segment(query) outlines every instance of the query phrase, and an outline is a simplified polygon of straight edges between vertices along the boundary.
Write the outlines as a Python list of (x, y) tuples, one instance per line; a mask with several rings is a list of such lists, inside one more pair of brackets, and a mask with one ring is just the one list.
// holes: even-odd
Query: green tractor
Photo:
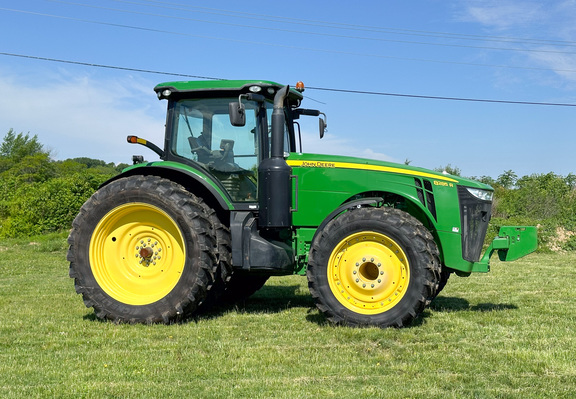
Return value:
[(70, 274), (87, 307), (93, 307), (97, 318), (130, 323), (174, 323), (194, 315), (209, 304), (244, 299), (262, 287), (270, 276), (298, 274), (307, 276), (310, 292), (318, 308), (331, 323), (353, 326), (403, 327), (410, 324), (441, 291), (451, 274), (468, 277), (472, 272), (489, 272), (489, 258), (496, 250), (501, 260), (514, 260), (536, 250), (537, 240), (535, 227), (503, 227), (482, 256), (483, 246), (491, 214), (493, 188), (479, 182), (411, 166), (356, 158), (302, 153), (299, 118), (318, 117), (322, 137), (326, 128), (326, 116), (318, 110), (301, 108), (303, 84), (292, 88), (268, 81), (221, 81), (166, 82), (155, 87), (158, 98), (168, 100), (164, 149), (141, 138), (129, 135), (128, 142), (144, 145), (159, 155), (160, 162), (144, 162), (142, 156), (134, 156), (134, 164), (107, 182), (84, 204), (74, 222), (69, 238)]

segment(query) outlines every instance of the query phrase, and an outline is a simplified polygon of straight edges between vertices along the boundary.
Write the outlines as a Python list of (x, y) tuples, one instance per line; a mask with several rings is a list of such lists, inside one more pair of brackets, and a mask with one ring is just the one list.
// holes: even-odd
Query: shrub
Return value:
[(14, 197), (8, 205), (4, 204), (5, 211), (7, 210), (9, 215), (2, 223), (0, 227), (0, 237), (22, 237), (60, 231), (69, 227), (82, 205), (92, 194), (109, 176), (94, 173), (87, 171), (64, 177), (58, 177), (42, 182), (23, 185), (17, 189)]

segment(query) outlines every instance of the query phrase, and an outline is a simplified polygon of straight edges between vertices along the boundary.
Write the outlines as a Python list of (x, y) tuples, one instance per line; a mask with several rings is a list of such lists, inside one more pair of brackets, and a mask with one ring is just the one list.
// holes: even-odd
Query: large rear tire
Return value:
[(427, 301), (436, 291), (439, 267), (438, 250), (431, 234), (419, 221), (405, 212), (391, 208), (370, 208), (357, 209), (347, 212), (333, 220), (318, 234), (311, 247), (307, 274), (311, 293), (320, 311), (333, 323), (354, 326), (402, 327), (411, 323), (425, 308)]
[(213, 282), (217, 264), (216, 236), (210, 220), (211, 211), (202, 201), (174, 182), (154, 176), (131, 176), (114, 181), (100, 189), (84, 204), (73, 223), (73, 228), (68, 239), (69, 244), (68, 259), (70, 263), (70, 277), (74, 278), (77, 293), (82, 294), (86, 307), (93, 307), (97, 317), (118, 322), (171, 323), (191, 315), (205, 298)]

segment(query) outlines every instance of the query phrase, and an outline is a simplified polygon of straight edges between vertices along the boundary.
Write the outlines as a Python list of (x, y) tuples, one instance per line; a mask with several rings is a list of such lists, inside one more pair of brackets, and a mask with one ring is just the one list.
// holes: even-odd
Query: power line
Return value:
[(381, 96), (388, 96), (425, 99), (443, 100), (460, 101), (473, 102), (494, 103), (528, 105), (555, 106), (572, 107), (576, 107), (576, 104), (564, 103), (534, 102), (530, 101), (497, 100), (491, 99), (463, 98), (461, 97), (452, 97), (436, 96), (422, 95), (406, 94), (392, 93), (368, 91), (352, 90), (347, 89), (325, 88), (308, 86), (307, 89), (354, 94), (376, 95)]
[(336, 54), (398, 60), (458, 65), (488, 67), (530, 70), (536, 70), (560, 72), (576, 72), (576, 70), (566, 69), (555, 69), (535, 67), (517, 66), (490, 64), (486, 64), (467, 62), (447, 61), (407, 57), (401, 57), (379, 54), (360, 53), (337, 50), (330, 50), (289, 45), (284, 45), (276, 43), (271, 43), (216, 37), (178, 32), (159, 29), (141, 27), (122, 24), (94, 21), (71, 17), (59, 16), (35, 12), (0, 8), (1, 10), (25, 13), (33, 15), (44, 16), (87, 23), (123, 28), (145, 31), (156, 33), (162, 33), (186, 36), (212, 40), (218, 40), (262, 46), (268, 46), (285, 48), (293, 50), (300, 50), (332, 54)]
[[(482, 41), (509, 42), (532, 44), (541, 44), (557, 46), (576, 46), (576, 42), (560, 40), (523, 38), (503, 36), (493, 36), (443, 32), (381, 27), (357, 24), (351, 24), (285, 17), (272, 15), (251, 13), (195, 6), (184, 4), (150, 0), (133, 1), (123, 0), (110, 0), (119, 3), (148, 6), (181, 11), (190, 11), (208, 14), (228, 16), (236, 17), (240, 16), (244, 18), (263, 21), (279, 22), (318, 27), (324, 27), (336, 29), (361, 31), (381, 33), (389, 33), (401, 35), (406, 35), (447, 38)], [(71, 3), (61, 0), (44, 0), (46, 1), (62, 3)]]
[[(263, 30), (290, 33), (294, 33), (343, 39), (375, 41), (393, 43), (433, 46), (478, 49), (489, 50), (540, 53), (563, 54), (571, 55), (576, 54), (574, 51), (566, 51), (543, 49), (514, 48), (506, 47), (484, 46), (477, 46), (461, 44), (439, 43), (392, 39), (363, 37), (359, 36), (343, 35), (325, 33), (266, 27), (214, 21), (210, 21), (193, 18), (154, 14), (136, 11), (125, 10), (99, 6), (71, 2), (57, 1), (62, 3), (112, 11), (142, 15), (159, 17), (206, 23), (228, 26)], [(206, 38), (206, 36), (143, 27), (123, 24), (111, 23), (64, 16), (16, 9), (0, 8), (0, 10), (41, 16), (60, 19), (71, 20), (79, 22), (110, 26), (154, 32)], [(278, 44), (262, 43), (258, 44), (262, 44), (278, 46)], [(218, 40), (230, 40), (221, 38)], [(311, 50), (314, 51), (322, 51), (320, 50)]]
[(127, 71), (145, 73), (192, 78), (198, 79), (215, 80), (223, 80), (218, 78), (187, 74), (166, 72), (133, 68), (108, 65), (75, 61), (36, 56), (17, 54), (12, 53), (0, 52), (0, 55), (22, 58), (53, 62), (77, 65), (92, 67)]
[[(313, 90), (354, 94), (389, 96), (410, 98), (440, 100), (492, 103), (507, 104), (549, 106), (576, 107), (576, 104), (526, 101), (502, 100), (438, 96), (407, 94), (356, 90), (308, 86), (307, 89)], [(100, 64), (91, 63), (35, 56), (0, 52), (0, 55), (53, 62), (54, 62), (118, 70), (146, 73), (211, 80), (221, 80), (224, 78), (208, 77), (204, 76), (187, 74), (157, 71)]]

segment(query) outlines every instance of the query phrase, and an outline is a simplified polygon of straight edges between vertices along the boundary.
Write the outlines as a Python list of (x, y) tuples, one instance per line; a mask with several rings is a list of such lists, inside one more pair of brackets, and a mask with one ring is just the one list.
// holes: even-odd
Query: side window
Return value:
[(287, 157), (292, 150), (290, 144), (290, 135), (287, 124), (286, 126), (285, 124), (284, 135), (284, 147), (283, 145), (285, 157)]
[(199, 163), (208, 170), (219, 180), (234, 202), (249, 202), (257, 200), (257, 168), (259, 160), (259, 127), (258, 104), (254, 102), (246, 102), (246, 126), (239, 127), (231, 126), (228, 111), (228, 104), (238, 98), (216, 98), (214, 99), (183, 100), (175, 104), (175, 113), (173, 118), (172, 151), (179, 156)]
[(246, 125), (242, 127), (235, 127), (231, 126), (228, 114), (215, 114), (212, 119), (212, 126), (213, 130), (212, 137), (212, 148), (222, 149), (226, 146), (231, 146), (230, 150), (233, 151), (233, 160), (236, 165), (245, 170), (254, 170), (258, 164), (258, 146), (256, 120), (256, 111), (247, 107), (246, 112)]
[(199, 136), (202, 134), (203, 126), (203, 114), (196, 109), (183, 106), (179, 106), (178, 119), (176, 125), (176, 131), (174, 136), (173, 149), (175, 153), (185, 158), (198, 161), (198, 157), (197, 153), (193, 153), (189, 137)]

